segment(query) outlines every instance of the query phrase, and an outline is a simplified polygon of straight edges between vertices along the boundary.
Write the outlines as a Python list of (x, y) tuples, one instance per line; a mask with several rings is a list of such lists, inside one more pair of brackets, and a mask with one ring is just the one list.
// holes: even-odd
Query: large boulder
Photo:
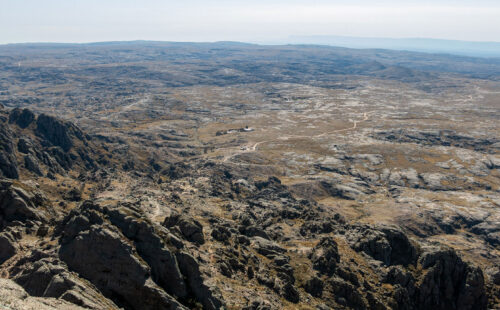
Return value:
[(35, 148), (34, 145), (33, 141), (31, 139), (24, 137), (20, 137), (17, 144), (17, 148), (19, 152), (26, 154), (28, 154), (34, 151)]
[(170, 216), (166, 217), (162, 225), (167, 228), (171, 229), (176, 228), (186, 240), (193, 242), (197, 244), (204, 244), (203, 226), (197, 221), (189, 216), (177, 213), (172, 213)]
[(269, 258), (273, 258), (286, 252), (286, 249), (283, 248), (273, 241), (265, 239), (261, 237), (256, 237), (252, 238), (252, 245), (256, 250), (259, 254), (263, 255)]

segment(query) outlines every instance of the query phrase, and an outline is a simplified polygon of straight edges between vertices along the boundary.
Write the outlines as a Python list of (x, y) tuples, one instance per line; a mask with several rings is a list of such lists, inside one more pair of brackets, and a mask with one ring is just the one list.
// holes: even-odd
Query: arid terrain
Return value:
[(307, 45), (265, 46), (226, 42), (209, 44), (146, 42), (139, 41), (86, 44), (32, 44), (0, 45), (0, 306), (6, 309), (348, 309), (500, 309), (500, 59), (377, 50), (361, 50)]

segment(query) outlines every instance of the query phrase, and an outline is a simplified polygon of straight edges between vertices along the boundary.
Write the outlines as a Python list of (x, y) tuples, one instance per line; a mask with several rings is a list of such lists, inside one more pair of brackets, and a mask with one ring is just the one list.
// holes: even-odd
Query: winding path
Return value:
[[(358, 124), (364, 122), (368, 120), (368, 114), (373, 112), (363, 112), (363, 119), (359, 121), (353, 121), (352, 127), (341, 129), (336, 130), (315, 135), (311, 136), (307, 135), (290, 135), (279, 138), (281, 140), (287, 140), (291, 138), (316, 138), (321, 137), (335, 133), (352, 130), (354, 130), (357, 128)], [(240, 148), (240, 150), (234, 153), (226, 155), (222, 160), (222, 162), (226, 162), (235, 156), (246, 153), (256, 151), (259, 145), (265, 143), (272, 142), (272, 140), (268, 140), (264, 141), (258, 142), (250, 146), (247, 145)]]

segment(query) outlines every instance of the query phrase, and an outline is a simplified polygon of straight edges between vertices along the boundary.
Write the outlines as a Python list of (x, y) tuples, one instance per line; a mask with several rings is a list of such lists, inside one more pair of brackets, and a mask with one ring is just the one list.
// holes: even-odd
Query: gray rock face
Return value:
[(81, 130), (71, 123), (60, 120), (54, 117), (42, 114), (37, 117), (30, 111), (26, 109), (22, 110), (14, 109), (9, 113), (3, 112), (0, 116), (0, 177), (18, 179), (20, 166), (16, 159), (19, 153), (26, 154), (22, 160), (24, 168), (37, 175), (42, 176), (45, 167), (51, 174), (56, 173), (62, 174), (76, 166), (88, 170), (98, 167), (98, 161), (107, 162), (102, 156), (100, 149), (93, 147)]
[(24, 164), (27, 170), (28, 170), (40, 176), (44, 175), (40, 167), (38, 160), (30, 154), (24, 156)]
[(255, 237), (253, 238), (252, 239), (252, 245), (256, 250), (259, 253), (267, 257), (273, 258), (276, 256), (286, 252), (287, 251), (274, 242), (263, 238), (261, 237)]
[(71, 211), (57, 231), (61, 234), (61, 244), (59, 255), (68, 265), (70, 269), (75, 271), (95, 285), (106, 296), (120, 306), (130, 309), (185, 309), (182, 303), (201, 302), (206, 309), (218, 309), (222, 304), (204, 283), (196, 260), (187, 253), (178, 251), (178, 247), (168, 245), (169, 233), (165, 228), (151, 223), (141, 214), (140, 210), (129, 204), (113, 206), (103, 206), (87, 201), (77, 210)]
[(19, 127), (24, 128), (28, 127), (33, 121), (34, 121), (35, 117), (34, 113), (28, 109), (21, 109), (17, 108), (12, 110), (9, 114), (9, 123), (14, 123), (18, 125)]
[(28, 192), (14, 185), (9, 181), (3, 180), (5, 181), (0, 181), (0, 228), (3, 228), (13, 221), (17, 221), (24, 222), (28, 220), (45, 222), (47, 219), (46, 211), (40, 208), (44, 203), (44, 199), (40, 194)]
[(493, 156), (489, 156), (486, 162), (487, 167), (490, 169), (499, 169), (500, 167), (500, 158), (499, 156), (495, 156), (491, 155)]
[(401, 171), (401, 175), (406, 181), (407, 186), (414, 188), (420, 187), (419, 186), (419, 176), (416, 170), (412, 168), (408, 169)]
[(367, 309), (368, 306), (365, 300), (362, 296), (358, 291), (354, 285), (341, 279), (337, 277), (333, 277), (328, 281), (334, 297), (335, 296), (337, 303), (352, 309)]
[(419, 309), (486, 309), (486, 297), (484, 285), (484, 277), (482, 272), (479, 268), (470, 266), (462, 261), (452, 249), (434, 249), (426, 249), (419, 259), (419, 264), (424, 270), (419, 282), (416, 300)]
[(167, 228), (171, 229), (176, 227), (184, 237), (186, 239), (190, 241), (201, 245), (205, 243), (203, 232), (203, 226), (197, 221), (185, 215), (177, 214), (177, 213), (171, 215), (165, 219), (162, 225)]
[[(29, 296), (23, 288), (11, 280), (5, 279), (0, 279), (0, 305), (2, 308), (9, 309), (36, 310), (54, 310), (58, 309), (71, 310), (78, 310), (89, 309), (87, 308), (81, 307), (63, 300), (52, 298), (41, 298)], [(107, 309), (113, 309), (112, 307)]]
[(189, 289), (193, 294), (196, 299), (203, 305), (204, 309), (213, 310), (220, 309), (223, 305), (222, 301), (216, 297), (212, 289), (205, 285), (199, 269), (199, 265), (195, 258), (189, 254), (182, 251), (177, 253), (176, 257), (178, 262), (179, 267), (186, 280), (188, 284)]
[(8, 259), (15, 255), (18, 249), (18, 247), (16, 243), (16, 240), (13, 235), (8, 232), (1, 232), (0, 235), (0, 265), (2, 264)]
[(417, 250), (405, 234), (396, 228), (390, 227), (381, 227), (376, 229), (360, 226), (349, 232), (347, 237), (352, 248), (358, 251), (362, 251), (374, 258), (374, 259), (382, 261), (385, 265), (407, 265), (413, 263), (417, 257)]
[(60, 257), (67, 263), (70, 268), (95, 284), (104, 295), (114, 299), (117, 304), (124, 307), (134, 309), (175, 309), (181, 306), (173, 298), (165, 292), (152, 281), (149, 266), (142, 261), (132, 246), (122, 240), (126, 240), (115, 227), (105, 224), (101, 226), (92, 225), (87, 230), (81, 231), (75, 236), (67, 235), (61, 246)]
[(323, 238), (318, 245), (316, 245), (311, 255), (311, 260), (313, 264), (313, 268), (319, 271), (324, 274), (331, 275), (335, 270), (340, 259), (336, 242), (330, 238)]
[(36, 123), (37, 125), (36, 129), (36, 133), (42, 137), (48, 140), (52, 145), (61, 147), (66, 153), (73, 145), (71, 137), (73, 136), (81, 140), (84, 140), (84, 136), (80, 129), (70, 123), (64, 122), (54, 117), (44, 114), (38, 116)]
[(444, 190), (448, 189), (442, 183), (442, 181), (446, 179), (446, 176), (442, 174), (438, 173), (422, 173), (421, 176), (427, 188), (434, 191)]
[(13, 136), (12, 132), (9, 129), (6, 124), (2, 124), (0, 119), (0, 176), (16, 179), (19, 175), (17, 163), (16, 158), (14, 153)]
[(93, 286), (90, 283), (83, 281), (68, 271), (66, 265), (57, 259), (50, 258), (48, 253), (36, 251), (29, 257), (25, 257), (12, 271), (14, 276), (13, 279), (20, 285), (32, 296), (51, 298), (56, 298), (59, 300), (64, 300), (85, 308), (96, 309), (117, 309), (118, 307), (111, 301), (107, 299)]
[(486, 241), (490, 243), (491, 245), (496, 246), (500, 245), (500, 223), (498, 222), (490, 222), (487, 221), (480, 223), (472, 227), (472, 232), (479, 235), (482, 235)]
[(361, 196), (370, 193), (374, 192), (370, 189), (353, 183), (343, 184), (338, 184), (330, 182), (325, 181), (321, 181), (320, 184), (325, 189), (327, 193), (334, 197), (338, 197), (349, 200), (354, 200)]
[(32, 152), (34, 148), (33, 143), (30, 139), (22, 137), (20, 138), (19, 138), (17, 146), (18, 151), (25, 154), (28, 154)]
[(479, 268), (468, 265), (461, 260), (452, 249), (428, 247), (430, 248), (425, 248), (417, 263), (419, 272), (416, 275), (404, 270), (399, 266), (394, 266), (390, 268), (385, 277), (384, 281), (393, 284), (395, 288), (393, 295), (400, 309), (486, 309), (486, 294), (484, 284), (484, 277), (482, 272)]

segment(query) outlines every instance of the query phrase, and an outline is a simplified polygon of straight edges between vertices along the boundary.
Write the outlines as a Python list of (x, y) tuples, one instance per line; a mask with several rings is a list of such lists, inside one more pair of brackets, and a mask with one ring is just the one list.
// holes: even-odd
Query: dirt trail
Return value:
[[(366, 121), (369, 119), (368, 115), (374, 111), (370, 112), (363, 112), (363, 119), (358, 121), (353, 121), (352, 127), (345, 128), (319, 134), (311, 136), (307, 135), (288, 135), (280, 138), (280, 140), (287, 140), (291, 138), (316, 138), (321, 137), (335, 133), (353, 130), (357, 128), (358, 124)], [(240, 150), (234, 153), (223, 156), (222, 162), (226, 162), (235, 156), (249, 152), (256, 151), (259, 145), (264, 143), (273, 142), (271, 140), (264, 141), (258, 142), (250, 146), (246, 145), (240, 148)]]

